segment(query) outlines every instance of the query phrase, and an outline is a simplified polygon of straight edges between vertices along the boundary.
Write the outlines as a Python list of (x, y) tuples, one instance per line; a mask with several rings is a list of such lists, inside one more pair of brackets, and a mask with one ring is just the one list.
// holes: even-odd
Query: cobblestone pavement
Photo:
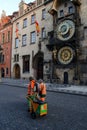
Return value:
[[(46, 83), (47, 89), (49, 91), (58, 92), (63, 93), (67, 93), (74, 94), (83, 95), (87, 96), (87, 86), (83, 86), (71, 85), (64, 85), (58, 84)], [(11, 85), (9, 86), (23, 87), (27, 87), (28, 83), (28, 80), (26, 79), (18, 79), (6, 78), (2, 78), (0, 84)]]

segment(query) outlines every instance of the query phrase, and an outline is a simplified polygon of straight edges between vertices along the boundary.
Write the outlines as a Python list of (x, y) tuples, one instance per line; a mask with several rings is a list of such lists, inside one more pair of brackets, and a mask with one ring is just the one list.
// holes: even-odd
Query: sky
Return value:
[[(7, 16), (10, 15), (14, 14), (13, 13), (13, 12), (18, 11), (19, 7), (18, 7), (20, 2), (22, 1), (20, 0), (2, 0), (4, 1), (0, 0), (0, 17), (3, 9), (5, 11)], [(36, 0), (24, 0), (25, 3), (29, 3), (34, 1)]]

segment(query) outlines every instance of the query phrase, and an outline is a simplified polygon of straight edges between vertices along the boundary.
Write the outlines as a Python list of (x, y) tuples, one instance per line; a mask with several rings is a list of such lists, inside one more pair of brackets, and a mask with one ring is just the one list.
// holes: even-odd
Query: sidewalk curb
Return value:
[(64, 90), (58, 89), (57, 91), (55, 90), (48, 89), (47, 91), (59, 93), (71, 94), (74, 95), (87, 96), (87, 92), (84, 92), (72, 90), (66, 90), (62, 89)]
[[(53, 89), (48, 87), (47, 90), (47, 91), (59, 93), (71, 94), (74, 95), (87, 96), (87, 92), (78, 91), (74, 90), (67, 90), (63, 88), (64, 89), (59, 88), (55, 88)], [(23, 87), (23, 85), (21, 86), (22, 85), (12, 84), (0, 82), (0, 84), (5, 85), (11, 86), (14, 87), (26, 88), (27, 90), (27, 86), (24, 85)]]

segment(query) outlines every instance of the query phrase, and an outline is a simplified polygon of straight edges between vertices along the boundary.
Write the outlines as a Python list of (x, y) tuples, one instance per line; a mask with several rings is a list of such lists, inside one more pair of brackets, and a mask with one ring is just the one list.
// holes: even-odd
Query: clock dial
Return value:
[(61, 41), (66, 41), (70, 39), (70, 37), (71, 39), (75, 32), (75, 25), (73, 21), (69, 20), (66, 20), (64, 21), (59, 24), (58, 23), (57, 30), (57, 35), (58, 39), (63, 40)]
[(74, 54), (74, 53), (71, 47), (63, 47), (59, 50), (58, 55), (58, 59), (61, 64), (68, 64), (72, 61)]

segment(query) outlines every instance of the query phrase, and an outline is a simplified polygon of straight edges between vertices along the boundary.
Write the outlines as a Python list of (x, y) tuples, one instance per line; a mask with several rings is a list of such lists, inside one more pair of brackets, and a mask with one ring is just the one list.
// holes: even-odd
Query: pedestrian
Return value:
[[(37, 93), (38, 90), (38, 85), (35, 79), (33, 77), (29, 77), (29, 84), (28, 84), (28, 90), (27, 90), (27, 99), (28, 99), (28, 111), (30, 111), (32, 108), (31, 108), (31, 101), (30, 98), (34, 98), (34, 94)], [(31, 97), (29, 98), (29, 97)]]
[(46, 86), (42, 79), (39, 79), (39, 100), (43, 102), (46, 100)]

